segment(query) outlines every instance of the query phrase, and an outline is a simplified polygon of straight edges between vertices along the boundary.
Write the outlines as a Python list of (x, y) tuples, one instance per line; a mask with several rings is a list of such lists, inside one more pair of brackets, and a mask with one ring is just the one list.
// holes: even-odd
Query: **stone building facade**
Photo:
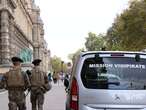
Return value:
[[(42, 59), (42, 63), (41, 63), (44, 71), (51, 70), (51, 66), (50, 62), (51, 62), (50, 58), (51, 58), (50, 54), (51, 54), (49, 50), (47, 50), (47, 44), (45, 40), (43, 39), (42, 38), (41, 52), (41, 53), (45, 53), (43, 54), (41, 54), (40, 57)], [(46, 66), (46, 64), (47, 64), (47, 65)]]
[(49, 67), (48, 64), (49, 66), (49, 62), (45, 62), (44, 61), (49, 61), (50, 57), (50, 54), (48, 50), (47, 49), (46, 43), (44, 39), (44, 34), (43, 23), (40, 17), (40, 9), (35, 5), (34, 0), (0, 0), (0, 70), (1, 68), (0, 72), (11, 64), (11, 57), (15, 56), (19, 56), (20, 57), (25, 61), (24, 65), (28, 63), (29, 64), (34, 59), (39, 58), (43, 59), (43, 64), (41, 65), (47, 65), (48, 67), (43, 67), (44, 69), (44, 71), (48, 71)]

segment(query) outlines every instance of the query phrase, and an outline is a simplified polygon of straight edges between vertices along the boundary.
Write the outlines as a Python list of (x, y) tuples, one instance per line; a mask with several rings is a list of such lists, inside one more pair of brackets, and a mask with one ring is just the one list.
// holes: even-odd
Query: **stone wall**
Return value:
[[(43, 22), (40, 17), (40, 9), (36, 6), (32, 0), (0, 0), (0, 71), (3, 70), (7, 70), (1, 67), (10, 67), (7, 65), (11, 65), (11, 60), (10, 62), (11, 57), (16, 56), (18, 56), (22, 58), (25, 62), (25, 63), (30, 64), (33, 59), (37, 59), (38, 58), (42, 59), (42, 67), (44, 71), (48, 71), (49, 67), (48, 65), (50, 57), (46, 54), (47, 48), (46, 43), (44, 40), (44, 35)], [(32, 51), (32, 59), (30, 58), (31, 54)]]
[(33, 27), (32, 22), (28, 13), (25, 7), (24, 8), (24, 4), (23, 6), (20, 0), (18, 0), (16, 6), (17, 4), (17, 8), (15, 9), (14, 16), (15, 20), (14, 20), (17, 25), (18, 25), (21, 30), (23, 30), (24, 33), (31, 42), (32, 40), (32, 29)]

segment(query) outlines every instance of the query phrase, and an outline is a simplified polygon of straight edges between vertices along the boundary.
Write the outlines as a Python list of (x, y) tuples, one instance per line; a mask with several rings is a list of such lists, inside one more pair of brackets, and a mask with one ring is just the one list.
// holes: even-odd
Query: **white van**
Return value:
[(136, 52), (116, 51), (97, 51), (93, 52), (84, 52), (79, 55), (74, 64), (71, 77), (70, 84), (67, 95), (66, 106), (66, 110), (146, 110), (146, 54), (142, 52)]

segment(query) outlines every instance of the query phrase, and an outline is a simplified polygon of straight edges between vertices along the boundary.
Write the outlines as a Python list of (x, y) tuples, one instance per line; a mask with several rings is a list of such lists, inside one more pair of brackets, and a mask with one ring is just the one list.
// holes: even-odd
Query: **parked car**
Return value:
[(68, 85), (68, 90), (66, 102), (66, 110), (142, 110), (146, 109), (146, 53), (140, 52), (136, 52), (116, 51), (96, 51), (92, 52), (82, 52), (76, 59), (74, 63), (72, 72), (69, 87)]

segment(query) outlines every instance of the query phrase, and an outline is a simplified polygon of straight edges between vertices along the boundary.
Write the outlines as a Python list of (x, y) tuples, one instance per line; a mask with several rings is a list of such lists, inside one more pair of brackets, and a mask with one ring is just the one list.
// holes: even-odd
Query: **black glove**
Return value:
[(28, 91), (31, 91), (31, 87), (30, 88), (29, 86)]
[(31, 74), (30, 70), (27, 70), (26, 72), (29, 77)]

